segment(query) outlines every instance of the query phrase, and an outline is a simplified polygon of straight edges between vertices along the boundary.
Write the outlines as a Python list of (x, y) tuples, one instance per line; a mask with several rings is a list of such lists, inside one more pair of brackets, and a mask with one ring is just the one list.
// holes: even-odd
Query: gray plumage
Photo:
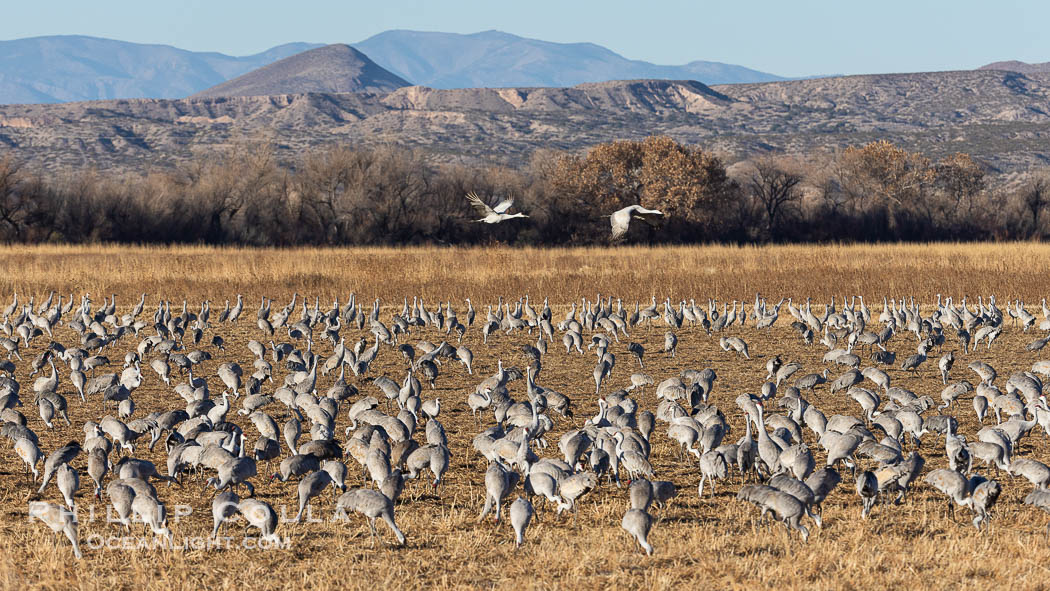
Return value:
[(519, 496), (510, 506), (510, 513), (511, 523), (515, 533), (515, 539), (516, 547), (520, 547), (524, 540), (524, 534), (534, 514), (534, 510), (532, 504), (526, 499)]
[(74, 513), (58, 505), (41, 501), (37, 501), (29, 503), (29, 514), (34, 518), (38, 519), (44, 523), (55, 533), (63, 533), (71, 543), (76, 558), (81, 559), (82, 555), (78, 541), (78, 528)]
[(323, 492), (332, 482), (331, 476), (328, 472), (322, 471), (312, 472), (299, 483), (298, 488), (299, 509), (293, 521), (298, 522), (309, 501)]
[(630, 508), (625, 514), (621, 522), (621, 527), (636, 540), (647, 555), (652, 555), (654, 550), (652, 545), (648, 542), (648, 538), (653, 522), (652, 516), (642, 509)]
[(373, 545), (376, 536), (375, 521), (378, 517), (383, 519), (394, 533), (400, 545), (404, 545), (406, 540), (405, 536), (395, 523), (392, 501), (381, 493), (370, 489), (357, 488), (342, 494), (336, 502), (337, 511), (351, 511), (363, 514), (368, 520), (372, 537)]
[(238, 513), (238, 505), (240, 501), (239, 497), (232, 491), (223, 491), (216, 495), (212, 501), (213, 529), (211, 535), (213, 538), (217, 536), (222, 525), (226, 520)]

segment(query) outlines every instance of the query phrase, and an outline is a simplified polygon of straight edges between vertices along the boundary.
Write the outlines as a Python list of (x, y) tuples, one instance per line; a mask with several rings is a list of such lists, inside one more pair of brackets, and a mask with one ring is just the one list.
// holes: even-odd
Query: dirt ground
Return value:
[[(72, 463), (82, 474), (78, 501), (83, 560), (74, 559), (68, 543), (26, 514), (34, 486), (8, 441), (0, 442), (0, 584), (9, 588), (161, 589), (394, 588), (669, 588), (685, 584), (730, 588), (987, 588), (1006, 583), (1033, 590), (1048, 587), (1047, 515), (1020, 502), (1032, 487), (1026, 480), (974, 466), (1004, 486), (988, 532), (977, 533), (965, 508), (948, 519), (943, 494), (918, 481), (903, 505), (878, 504), (869, 519), (860, 520), (861, 504), (849, 475), (824, 504), (824, 526), (811, 528), (808, 544), (780, 525), (759, 525), (755, 507), (735, 498), (739, 477), (718, 483), (715, 495), (698, 498), (699, 469), (692, 455), (682, 459), (661, 422), (653, 433), (651, 459), (657, 479), (673, 481), (680, 494), (669, 506), (653, 510), (658, 519), (649, 538), (656, 551), (650, 558), (620, 528), (628, 490), (605, 484), (581, 501), (578, 515), (561, 514), (534, 498), (537, 515), (518, 550), (509, 523), (476, 522), (483, 502), (486, 460), (473, 451), (470, 441), (480, 429), (465, 402), (468, 394), (502, 362), (524, 368), (520, 345), (536, 343), (536, 332), (499, 333), (483, 344), (478, 322), (462, 340), (475, 353), (474, 376), (458, 363), (444, 363), (434, 391), (424, 386), (423, 399), (439, 397), (453, 462), (435, 496), (424, 478), (409, 482), (394, 514), (408, 541), (400, 548), (384, 525), (373, 548), (364, 518), (331, 522), (336, 496), (327, 491), (311, 503), (311, 521), (278, 525), (288, 548), (243, 547), (254, 534), (238, 522), (228, 529), (229, 547), (193, 548), (210, 533), (212, 489), (193, 476), (177, 487), (156, 483), (178, 549), (105, 547), (109, 539), (126, 535), (120, 525), (105, 522), (105, 500), (94, 500), (83, 454)], [(199, 345), (185, 344), (213, 354), (194, 373), (207, 378), (214, 397), (224, 390), (214, 371), (220, 362), (235, 361), (251, 373), (248, 339), (268, 340), (255, 324), (260, 297), (273, 297), (275, 312), (296, 292), (325, 309), (354, 291), (365, 306), (381, 297), (383, 322), (402, 308), (402, 297), (425, 296), (429, 308), (448, 298), (462, 320), (470, 296), (481, 320), (499, 295), (513, 302), (527, 293), (537, 310), (549, 296), (556, 324), (579, 297), (614, 296), (632, 311), (636, 301), (693, 299), (706, 309), (709, 298), (744, 301), (747, 312), (758, 290), (769, 300), (812, 298), (819, 313), (831, 296), (864, 295), (874, 318), (882, 309), (882, 296), (915, 298), (928, 316), (939, 293), (969, 300), (995, 294), (1000, 307), (1016, 296), (1042, 321), (1039, 300), (1049, 290), (1045, 246), (1024, 244), (924, 246), (578, 250), (458, 250), (272, 251), (185, 249), (6, 249), (0, 256), (9, 272), (0, 285), (0, 308), (15, 290), (39, 304), (51, 288), (78, 298), (87, 290), (97, 310), (104, 296), (115, 292), (121, 313), (129, 311), (143, 290), (148, 294), (142, 318), (150, 322), (161, 297), (180, 314), (184, 297), (195, 313), (203, 297), (212, 299), (212, 326)], [(827, 348), (802, 343), (785, 306), (772, 330), (736, 325), (725, 331), (748, 342), (751, 360), (724, 351), (700, 328), (681, 327), (676, 357), (661, 353), (666, 326), (631, 327), (629, 339), (646, 347), (645, 370), (657, 382), (687, 369), (713, 368), (718, 375), (710, 401), (724, 412), (733, 430), (725, 440), (735, 442), (744, 432), (744, 415), (733, 401), (740, 393), (758, 393), (771, 355), (803, 363), (803, 374), (829, 368), (832, 378), (845, 370), (820, 361)], [(560, 457), (557, 439), (597, 412), (592, 352), (567, 353), (557, 337), (544, 358), (539, 384), (570, 396), (575, 419), (556, 416), (543, 457)], [(111, 413), (96, 395), (82, 405), (60, 363), (58, 392), (67, 397), (72, 425), (46, 430), (34, 407), (29, 362), (50, 343), (45, 335), (20, 350), (25, 362), (16, 362), (25, 414), (46, 455), (69, 440), (83, 441), (82, 423)], [(1025, 344), (1045, 334), (1023, 331), (1008, 318), (1001, 338), (968, 354), (950, 334), (943, 349), (957, 351), (952, 378), (979, 381), (966, 364), (980, 359), (996, 367), (1000, 383), (1050, 354), (1025, 351)], [(936, 370), (937, 349), (915, 374), (898, 369), (900, 361), (916, 350), (916, 336), (902, 331), (886, 345), (899, 359), (889, 371), (894, 383), (938, 401), (943, 386)], [(134, 418), (186, 405), (144, 364)], [(296, 484), (268, 481), (276, 467), (260, 463), (255, 495), (291, 517), (297, 508)], [(346, 376), (365, 395), (384, 396), (364, 378), (385, 375), (400, 383), (407, 366), (399, 353), (383, 345), (367, 377)], [(823, 385), (806, 397), (827, 415), (862, 413), (857, 403)], [(602, 394), (627, 386), (638, 367), (623, 341), (610, 346), (617, 362)], [(1014, 454), (1050, 462), (1049, 438), (1037, 426)], [(146, 328), (140, 336), (128, 335), (103, 352), (113, 362), (96, 373), (121, 372), (123, 355), (153, 330)], [(943, 438), (930, 433), (920, 448), (928, 471), (946, 466)], [(970, 394), (951, 411), (970, 440), (979, 428)], [(245, 295), (245, 311), (236, 326), (215, 322), (223, 300)], [(416, 327), (401, 342), (439, 342), (447, 337), (433, 328)], [(167, 456), (161, 444), (152, 452), (138, 445), (134, 456), (152, 460), (163, 472)], [(347, 456), (347, 486), (368, 486), (357, 463)], [(656, 410), (655, 389), (633, 392), (640, 409)], [(230, 412), (253, 444), (259, 433), (246, 417)], [(80, 337), (63, 324), (53, 338), (69, 347)], [(345, 441), (346, 409), (356, 396), (340, 407), (335, 438)], [(290, 414), (276, 402), (266, 408), (280, 426)], [(821, 466), (825, 455), (808, 429), (803, 434)], [(288, 371), (275, 363), (275, 383), (262, 386), (270, 393)], [(525, 399), (523, 380), (509, 384), (514, 399)], [(347, 344), (370, 334), (345, 326)], [(333, 344), (318, 340), (313, 350), (327, 358)], [(50, 484), (43, 498), (61, 504), (59, 490)], [(336, 376), (318, 377), (318, 392), (326, 391)], [(212, 333), (225, 339), (225, 352), (210, 345)], [(133, 528), (132, 538), (151, 540), (153, 535)], [(276, 340), (290, 342), (287, 331), (277, 330)], [(494, 425), (492, 412), (486, 412), (483, 427)], [(864, 350), (862, 368), (872, 364)]]

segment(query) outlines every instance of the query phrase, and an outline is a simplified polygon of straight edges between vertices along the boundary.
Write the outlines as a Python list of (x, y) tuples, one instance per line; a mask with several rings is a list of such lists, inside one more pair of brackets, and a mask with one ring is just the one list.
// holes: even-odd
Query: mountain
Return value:
[(358, 146), (395, 145), (422, 149), (433, 161), (516, 165), (526, 163), (537, 149), (581, 150), (602, 142), (660, 134), (716, 152), (730, 162), (761, 152), (811, 153), (884, 139), (936, 159), (959, 151), (971, 154), (1007, 181), (1050, 163), (1050, 76), (989, 70), (951, 72), (858, 76), (708, 87), (696, 81), (635, 80), (583, 84), (566, 88), (500, 88), (436, 89), (411, 85), (386, 94), (356, 93), (316, 93), (172, 100), (142, 99), (30, 105), (0, 105), (0, 154), (10, 154), (31, 169), (57, 172), (90, 168), (118, 171), (160, 170), (202, 158), (253, 138), (270, 143), (281, 161), (296, 163), (307, 151), (337, 144)]
[(498, 31), (490, 31), (468, 34), (392, 30), (381, 33), (354, 45), (383, 67), (416, 84), (442, 89), (484, 87), (565, 87), (583, 83), (616, 80), (647, 79), (697, 80), (706, 84), (718, 84), (773, 81), (785, 78), (734, 65), (698, 60), (681, 66), (668, 66), (628, 59), (606, 48), (590, 43), (556, 43), (525, 38)]
[(1027, 74), (1050, 73), (1050, 62), (1034, 63), (1028, 63), (1015, 60), (995, 62), (982, 66), (977, 69), (984, 70), (996, 70), (1017, 72)]
[(333, 44), (303, 52), (262, 67), (196, 94), (192, 98), (231, 96), (256, 96), (309, 93), (338, 93), (361, 92), (386, 93), (410, 85), (405, 80), (378, 66), (363, 53), (345, 44)]
[(0, 41), (0, 103), (44, 103), (123, 98), (172, 98), (183, 97), (283, 58), (318, 46), (313, 44), (295, 43), (279, 46), (255, 55), (235, 57), (217, 53), (192, 52), (165, 45), (148, 45), (82, 36), (52, 36)]
[[(591, 43), (551, 43), (494, 31), (468, 35), (390, 30), (353, 45), (380, 66), (406, 81), (436, 88), (570, 86), (582, 83), (629, 79), (693, 79), (709, 84), (756, 82), (782, 79), (776, 76), (738, 66), (698, 60), (681, 66), (663, 66), (625, 58), (605, 48)], [(196, 94), (277, 61), (323, 45), (307, 43), (281, 45), (251, 56), (237, 57), (217, 53), (188, 51), (165, 45), (149, 45), (82, 36), (51, 36), (0, 41), (0, 104), (43, 103), (130, 98), (179, 98)], [(325, 88), (328, 82), (299, 88), (295, 93)], [(287, 71), (280, 75), (291, 83), (295, 78)]]

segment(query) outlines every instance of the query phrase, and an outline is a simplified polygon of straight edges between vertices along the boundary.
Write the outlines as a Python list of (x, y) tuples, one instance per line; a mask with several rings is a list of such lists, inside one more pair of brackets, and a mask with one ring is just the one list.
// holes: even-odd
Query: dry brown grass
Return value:
[(818, 301), (847, 293), (880, 299), (884, 295), (911, 295), (928, 298), (940, 293), (953, 296), (988, 294), (1032, 300), (1050, 292), (1050, 275), (1043, 261), (1050, 260), (1050, 245), (1038, 243), (941, 243), (933, 244), (745, 247), (717, 246), (649, 248), (641, 247), (556, 249), (472, 248), (251, 249), (198, 247), (56, 246), (0, 246), (0, 264), (9, 271), (0, 279), (0, 293), (33, 293), (90, 291), (96, 300), (115, 291), (124, 302), (142, 292), (195, 301), (206, 298), (220, 301), (239, 292), (254, 296), (288, 297), (294, 291), (322, 297), (322, 302), (354, 292), (365, 298), (381, 297), (387, 302), (417, 295), (433, 300), (473, 298), (478, 302), (530, 293), (563, 303), (600, 292), (629, 300), (656, 298), (741, 298), (751, 301), (755, 292), (798, 299), (811, 297)]
[[(469, 447), (476, 428), (464, 401), (468, 391), (502, 359), (522, 365), (516, 346), (535, 339), (527, 334), (501, 335), (487, 348), (474, 330), (464, 340), (476, 352), (475, 377), (446, 364), (436, 392), (444, 402), (441, 419), (449, 434), (454, 463), (437, 498), (412, 481), (395, 513), (409, 540), (406, 548), (391, 547), (391, 535), (380, 525), (382, 541), (373, 549), (360, 517), (346, 523), (282, 524), (278, 531), (293, 542), (290, 550), (86, 551), (84, 560), (75, 562), (67, 545), (39, 523), (27, 524), (28, 484), (8, 443), (0, 444), (0, 586), (15, 588), (161, 589), (238, 588), (452, 588), (481, 587), (600, 588), (614, 586), (663, 589), (684, 584), (728, 588), (986, 588), (1006, 583), (1034, 589), (1046, 587), (1050, 554), (1043, 535), (1046, 516), (1020, 504), (1029, 484), (1003, 475), (1004, 495), (996, 509), (990, 533), (978, 535), (966, 519), (954, 524), (945, 517), (943, 497), (919, 483), (904, 506), (877, 505), (871, 520), (859, 521), (860, 503), (848, 481), (825, 503), (825, 528), (815, 529), (807, 545), (782, 530), (755, 525), (753, 508), (733, 499), (739, 483), (720, 484), (716, 498), (696, 498), (696, 465), (681, 460), (660, 425), (654, 435), (653, 461), (659, 478), (675, 481), (681, 492), (650, 535), (657, 554), (646, 558), (619, 528), (627, 493), (607, 485), (583, 501), (577, 522), (541, 506), (522, 550), (515, 551), (509, 526), (476, 523), (484, 489), (484, 463)], [(399, 309), (401, 296), (424, 295), (430, 302), (450, 297), (461, 314), (466, 295), (480, 305), (529, 292), (534, 299), (550, 296), (558, 319), (571, 299), (600, 292), (624, 298), (625, 304), (655, 296), (752, 300), (757, 289), (770, 297), (814, 298), (863, 293), (877, 309), (884, 294), (913, 295), (927, 303), (934, 294), (1021, 296), (1032, 302), (1050, 290), (1045, 264), (1050, 246), (982, 245), (541, 250), (384, 249), (287, 251), (192, 248), (6, 248), (0, 254), (7, 273), (0, 290), (46, 297), (46, 290), (90, 292), (96, 301), (111, 292), (126, 306), (142, 291), (150, 293), (148, 315), (160, 295), (196, 307), (201, 297), (221, 301), (242, 291), (246, 296), (246, 311), (237, 327), (216, 327), (229, 346), (204, 367), (210, 377), (217, 363), (231, 359), (250, 367), (246, 339), (258, 337), (253, 310), (262, 294), (286, 302), (292, 291), (321, 297), (322, 308), (354, 291), (367, 301), (375, 295)], [(751, 343), (752, 362), (719, 350), (717, 340), (698, 330), (682, 329), (677, 359), (658, 354), (664, 329), (634, 329), (631, 336), (649, 349), (645, 370), (659, 379), (689, 368), (713, 367), (719, 375), (712, 399), (728, 415), (736, 441), (744, 424), (732, 400), (741, 392), (758, 390), (767, 357), (777, 352), (818, 371), (823, 349), (801, 346), (784, 316), (772, 331), (758, 334), (750, 327), (732, 329)], [(579, 421), (596, 411), (590, 356), (568, 355), (557, 342), (545, 360), (541, 383), (572, 396)], [(46, 432), (32, 407), (27, 364), (18, 365), (30, 426), (40, 433), (45, 453), (82, 434), (80, 424), (103, 416), (98, 400), (79, 404), (63, 370), (60, 391), (69, 398), (74, 426)], [(1004, 378), (1041, 357), (1022, 348), (1033, 337), (1009, 326), (992, 350), (959, 357), (955, 375), (971, 378), (964, 366), (976, 357), (991, 362)], [(191, 504), (195, 514), (172, 525), (177, 540), (210, 532), (210, 491), (191, 479), (183, 488), (157, 487), (167, 505)], [(147, 368), (145, 385), (135, 394), (138, 415), (183, 405)], [(930, 362), (916, 377), (891, 369), (895, 382), (936, 399), (941, 387)], [(277, 507), (296, 503), (294, 485), (257, 480), (259, 496)], [(810, 399), (828, 415), (859, 410), (848, 398), (819, 389)], [(383, 349), (371, 374), (401, 378), (404, 368), (399, 355)], [(609, 384), (620, 388), (637, 366), (618, 344), (618, 364)], [(928, 436), (922, 450), (929, 470), (946, 464), (937, 437)], [(1021, 453), (1047, 461), (1050, 451), (1045, 435), (1032, 434)], [(83, 455), (74, 463), (83, 474), (79, 504), (104, 509), (92, 498)], [(978, 428), (967, 397), (958, 410), (962, 432), (972, 436)], [(114, 524), (84, 522), (80, 534), (122, 535)], [(902, 333), (889, 346), (903, 356), (914, 349), (914, 339)], [(329, 517), (334, 498), (327, 494), (313, 503), (314, 516)], [(557, 454), (556, 441), (573, 423), (558, 420), (547, 454)], [(129, 338), (108, 354), (116, 363), (136, 342)], [(354, 461), (348, 459), (350, 487), (363, 483)], [(408, 340), (441, 340), (433, 330), (418, 330)], [(637, 396), (643, 409), (656, 407), (651, 389)], [(154, 454), (140, 453), (163, 467), (164, 455), (160, 445)], [(29, 360), (47, 343), (42, 339), (22, 354)], [(69, 344), (74, 333), (62, 326), (55, 337)], [(375, 394), (373, 386), (351, 377), (364, 393)], [(238, 415), (252, 442), (258, 432)], [(243, 531), (235, 524), (230, 533), (238, 544)], [(320, 378), (319, 389), (326, 389), (334, 377)], [(44, 497), (61, 499), (52, 485)], [(346, 414), (338, 418), (340, 440)], [(212, 391), (223, 389), (212, 377)]]

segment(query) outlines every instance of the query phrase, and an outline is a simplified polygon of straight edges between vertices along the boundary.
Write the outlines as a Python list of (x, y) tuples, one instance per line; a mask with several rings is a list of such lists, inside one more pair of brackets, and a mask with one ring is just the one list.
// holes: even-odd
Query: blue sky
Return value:
[(294, 0), (183, 0), (161, 3), (148, 0), (52, 0), (48, 2), (7, 2), (0, 25), (0, 39), (60, 34), (80, 34), (241, 55), (254, 53), (284, 42), (355, 42), (393, 28), (466, 33), (495, 29), (527, 37), (559, 42), (591, 41), (631, 58), (676, 65), (698, 59), (727, 62), (787, 76), (967, 69), (997, 60), (1050, 61), (1050, 37), (1041, 30), (1050, 20), (1050, 2), (955, 0), (883, 0), (871, 2), (803, 0), (739, 1), (600, 2), (567, 0), (463, 1), (375, 0), (370, 2)]

